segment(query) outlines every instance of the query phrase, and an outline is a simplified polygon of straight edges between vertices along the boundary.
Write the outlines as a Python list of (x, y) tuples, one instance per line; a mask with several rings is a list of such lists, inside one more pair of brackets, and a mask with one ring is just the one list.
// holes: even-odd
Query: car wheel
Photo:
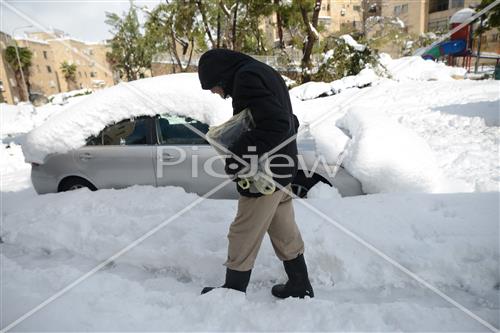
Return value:
[(82, 178), (78, 177), (70, 177), (65, 179), (61, 182), (59, 186), (58, 191), (59, 192), (69, 191), (83, 188), (87, 188), (91, 190), (91, 191), (95, 191), (96, 187), (88, 181)]

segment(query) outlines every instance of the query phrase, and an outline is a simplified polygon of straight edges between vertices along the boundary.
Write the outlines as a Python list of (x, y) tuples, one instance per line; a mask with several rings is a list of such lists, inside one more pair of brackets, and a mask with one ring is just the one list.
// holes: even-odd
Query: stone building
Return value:
[(55, 58), (51, 47), (48, 42), (40, 40), (27, 38), (16, 39), (18, 46), (28, 48), (32, 53), (32, 63), (29, 72), (30, 93), (42, 94), (48, 96), (61, 92), (60, 77), (57, 72), (55, 66)]
[(21, 94), (20, 89), (24, 89), (21, 85), (21, 88), (17, 83), (14, 71), (7, 62), (5, 58), (5, 51), (8, 46), (14, 45), (15, 41), (8, 35), (0, 31), (0, 53), (1, 51), (0, 60), (0, 102), (5, 102), (11, 104), (19, 102)]

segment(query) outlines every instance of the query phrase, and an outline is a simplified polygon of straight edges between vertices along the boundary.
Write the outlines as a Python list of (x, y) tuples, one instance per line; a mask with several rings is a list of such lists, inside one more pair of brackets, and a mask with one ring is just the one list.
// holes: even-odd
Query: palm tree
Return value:
[[(7, 62), (14, 72), (19, 92), (20, 99), (26, 101), (28, 100), (29, 96), (25, 96), (26, 94), (23, 88), (25, 83), (29, 94), (30, 89), (29, 74), (29, 68), (31, 64), (33, 54), (28, 48), (24, 47), (16, 47), (19, 55), (19, 62), (18, 60), (15, 46), (8, 46), (5, 50), (5, 58)], [(21, 70), (22, 70), (26, 81), (23, 84), (22, 79)], [(19, 64), (20, 61), (21, 67)]]
[(70, 91), (76, 89), (77, 86), (76, 81), (76, 76), (77, 68), (76, 64), (70, 64), (66, 61), (65, 61), (61, 64), (60, 68), (63, 74), (68, 86), (68, 90)]

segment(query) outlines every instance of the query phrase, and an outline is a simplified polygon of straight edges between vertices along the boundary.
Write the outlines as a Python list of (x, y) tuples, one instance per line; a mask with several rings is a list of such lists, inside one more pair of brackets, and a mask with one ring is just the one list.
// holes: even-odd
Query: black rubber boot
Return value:
[[(237, 290), (245, 293), (248, 285), (251, 273), (251, 270), (247, 271), (237, 271), (226, 268), (226, 279), (224, 285), (219, 288), (225, 288)], [(204, 294), (218, 287), (205, 287), (200, 294)]]
[(289, 279), (286, 284), (280, 284), (273, 286), (272, 291), (271, 291), (274, 296), (279, 298), (296, 297), (303, 298), (307, 296), (314, 297), (314, 293), (308, 277), (307, 267), (303, 256), (301, 253), (297, 258), (283, 262), (286, 273)]

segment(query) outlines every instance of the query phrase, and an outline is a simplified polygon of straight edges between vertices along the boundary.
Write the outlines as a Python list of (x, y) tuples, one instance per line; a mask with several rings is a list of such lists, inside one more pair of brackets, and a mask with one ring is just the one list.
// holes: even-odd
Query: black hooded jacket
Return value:
[[(222, 87), (226, 96), (231, 96), (234, 115), (248, 107), (251, 111), (255, 127), (241, 136), (239, 140), (229, 148), (233, 153), (241, 157), (245, 155), (256, 154), (260, 157), (296, 134), (298, 126), (298, 120), (293, 114), (289, 93), (285, 83), (280, 74), (271, 67), (244, 54), (226, 49), (213, 49), (203, 54), (199, 61), (198, 70), (199, 78), (203, 89), (210, 89), (216, 86)], [(271, 169), (275, 181), (284, 187), (291, 183), (297, 172), (297, 141), (293, 139), (271, 155)], [(246, 196), (260, 196), (242, 189), (238, 186), (239, 193)], [(256, 146), (256, 152), (248, 152), (248, 146)]]

